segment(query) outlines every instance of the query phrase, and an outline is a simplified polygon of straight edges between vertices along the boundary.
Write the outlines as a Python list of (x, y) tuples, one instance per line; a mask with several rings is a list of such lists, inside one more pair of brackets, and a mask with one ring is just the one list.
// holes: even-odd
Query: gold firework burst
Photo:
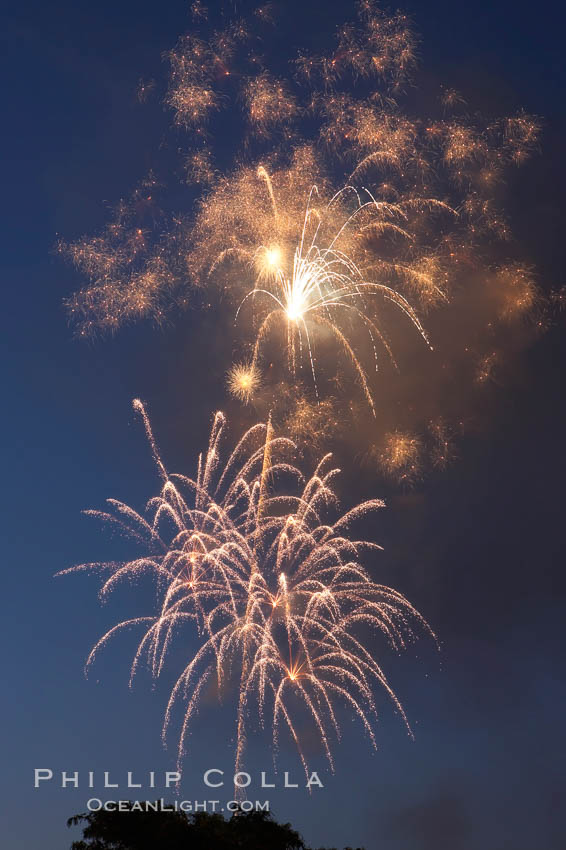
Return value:
[[(359, 720), (374, 746), (377, 715), (374, 686), (382, 687), (408, 726), (406, 715), (368, 641), (368, 633), (380, 634), (394, 650), (400, 650), (421, 631), (432, 634), (425, 621), (401, 593), (375, 582), (361, 561), (382, 547), (350, 537), (347, 530), (356, 520), (384, 506), (378, 498), (361, 504), (330, 522), (329, 514), (337, 505), (332, 483), (340, 471), (330, 465), (330, 455), (324, 456), (307, 482), (291, 461), (293, 442), (276, 436), (270, 425), (256, 425), (244, 434), (224, 467), (221, 463), (220, 442), (225, 421), (222, 413), (215, 414), (207, 453), (199, 458), (197, 478), (169, 474), (160, 457), (143, 404), (135, 402), (136, 409), (141, 413), (162, 482), (159, 495), (148, 502), (146, 517), (113, 499), (107, 512), (87, 512), (117, 526), (147, 548), (144, 554), (128, 562), (79, 565), (63, 573), (92, 569), (107, 572), (100, 594), (106, 598), (120, 583), (147, 575), (154, 578), (159, 595), (156, 614), (126, 620), (109, 629), (89, 654), (87, 670), (110, 640), (125, 629), (138, 628), (142, 633), (131, 667), (132, 680), (143, 663), (159, 678), (184, 626), (193, 626), (198, 641), (171, 691), (164, 723), (164, 737), (175, 723), (177, 704), (183, 703), (183, 717), (179, 739), (179, 764), (186, 751), (188, 736), (207, 684), (214, 681), (219, 694), (235, 676), (240, 683), (236, 705), (236, 770), (242, 769), (250, 720), (254, 715), (271, 733), (275, 748), (285, 728), (308, 776), (308, 766), (294, 714), (300, 704), (310, 717), (329, 764), (333, 768), (332, 742), (340, 736), (339, 705), (346, 706)], [(293, 491), (281, 488), (281, 478), (295, 480)]]
[(261, 376), (258, 367), (253, 363), (242, 363), (233, 365), (228, 373), (228, 387), (231, 395), (245, 402), (249, 402), (257, 392), (261, 385)]

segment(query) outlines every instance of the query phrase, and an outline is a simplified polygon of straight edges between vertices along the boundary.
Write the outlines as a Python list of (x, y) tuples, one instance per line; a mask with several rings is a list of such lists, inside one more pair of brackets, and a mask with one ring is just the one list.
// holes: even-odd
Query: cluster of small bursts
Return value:
[[(452, 459), (455, 436), (472, 419), (487, 385), (497, 384), (507, 365), (548, 322), (553, 297), (542, 293), (532, 269), (518, 260), (507, 222), (495, 201), (508, 171), (522, 164), (537, 147), (538, 122), (524, 113), (484, 121), (455, 90), (442, 87), (425, 118), (414, 99), (415, 38), (406, 16), (385, 14), (370, 0), (361, 0), (355, 21), (340, 27), (334, 47), (326, 54), (299, 53), (282, 62), (283, 47), (270, 5), (211, 33), (204, 5), (193, 4), (194, 26), (167, 55), (171, 75), (165, 97), (178, 132), (187, 131), (184, 156), (189, 211), (168, 218), (157, 203), (164, 185), (152, 174), (122, 203), (102, 234), (59, 246), (89, 280), (66, 304), (79, 336), (115, 330), (123, 323), (149, 317), (160, 323), (168, 313), (197, 302), (231, 317), (236, 355), (227, 373), (227, 390), (255, 418), (270, 424), (250, 428), (222, 472), (218, 461), (222, 416), (215, 420), (209, 450), (201, 457), (196, 479), (169, 475), (157, 451), (145, 412), (139, 403), (163, 483), (160, 495), (148, 502), (149, 520), (116, 501), (106, 518), (146, 547), (143, 555), (128, 563), (86, 565), (111, 572), (102, 590), (103, 597), (123, 579), (149, 572), (155, 578), (161, 607), (158, 616), (124, 622), (106, 634), (89, 659), (120, 629), (138, 625), (143, 632), (131, 674), (145, 661), (158, 677), (182, 624), (193, 624), (202, 641), (173, 689), (164, 727), (169, 729), (177, 700), (186, 703), (178, 753), (182, 756), (200, 699), (214, 686), (220, 694), (236, 676), (239, 681), (236, 766), (241, 768), (252, 701), (262, 724), (269, 713), (275, 745), (284, 725), (305, 761), (292, 711), (300, 705), (309, 712), (331, 766), (330, 739), (339, 734), (338, 700), (355, 712), (373, 743), (373, 682), (378, 681), (405, 715), (384, 674), (356, 629), (380, 632), (396, 650), (403, 647), (415, 624), (430, 630), (403, 596), (374, 582), (360, 563), (361, 554), (377, 548), (348, 538), (349, 523), (381, 503), (362, 504), (333, 524), (324, 514), (335, 499), (327, 457), (298, 493), (283, 482), (304, 480), (284, 452), (320, 449), (336, 438), (353, 442), (358, 456), (394, 480), (412, 484), (427, 464), (441, 468)], [(159, 86), (151, 81), (140, 83), (140, 102), (154, 95)], [(233, 167), (219, 169), (232, 143)]]

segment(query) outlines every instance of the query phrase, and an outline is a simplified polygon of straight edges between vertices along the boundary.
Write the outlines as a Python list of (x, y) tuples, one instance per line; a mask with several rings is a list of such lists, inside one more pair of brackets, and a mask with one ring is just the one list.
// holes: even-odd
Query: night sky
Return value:
[[(187, 3), (174, 0), (159, 3), (103, 0), (5, 7), (2, 43), (4, 94), (2, 225), (3, 467), (3, 699), (0, 707), (4, 744), (1, 771), (2, 845), (11, 850), (61, 850), (79, 835), (66, 830), (66, 818), (85, 809), (89, 789), (33, 788), (33, 769), (112, 771), (123, 783), (126, 771), (174, 770), (175, 753), (163, 751), (159, 735), (167, 689), (142, 677), (132, 693), (127, 686), (131, 641), (117, 642), (86, 681), (82, 669), (90, 647), (107, 628), (132, 610), (125, 593), (101, 608), (94, 576), (53, 577), (73, 563), (121, 554), (122, 548), (79, 512), (114, 496), (140, 509), (158, 484), (143, 433), (131, 410), (133, 396), (146, 400), (160, 447), (171, 469), (191, 470), (207, 435), (211, 413), (225, 404), (224, 359), (201, 344), (214, 332), (215, 315), (188, 310), (159, 330), (146, 321), (91, 343), (74, 339), (61, 301), (80, 285), (79, 276), (53, 252), (58, 238), (74, 239), (104, 226), (109, 204), (124, 196), (162, 158), (169, 117), (156, 99), (141, 108), (135, 96), (138, 79), (164, 77), (162, 55), (188, 27)], [(357, 478), (359, 492), (340, 493), (344, 501), (384, 495), (388, 505), (374, 524), (375, 539), (386, 547), (378, 575), (406, 594), (433, 626), (441, 642), (440, 654), (424, 640), (391, 665), (391, 676), (416, 732), (412, 742), (386, 701), (378, 731), (379, 752), (373, 754), (358, 728), (346, 722), (333, 777), (319, 764), (324, 790), (269, 793), (276, 818), (291, 822), (313, 846), (365, 845), (368, 850), (558, 850), (566, 847), (564, 744), (564, 511), (566, 395), (562, 384), (566, 349), (563, 314), (522, 359), (512, 379), (497, 389), (490, 431), (461, 440), (458, 459), (446, 472), (430, 475), (409, 493), (388, 485), (365, 470)], [(482, 110), (508, 114), (522, 107), (542, 119), (541, 152), (509, 180), (507, 208), (524, 260), (535, 265), (543, 289), (562, 287), (566, 265), (564, 149), (565, 145), (563, 25), (557, 3), (523, 7), (509, 1), (468, 3), (404, 2), (422, 39), (419, 51), (424, 79), (446, 81)], [(220, 767), (229, 779), (233, 756), (224, 715), (204, 706), (185, 771), (182, 797), (196, 800), (214, 797), (201, 785), (203, 768)], [(293, 2), (298, 11), (308, 5), (305, 26), (345, 16), (349, 2)], [(250, 774), (271, 768), (271, 756), (254, 740), (249, 754)], [(302, 777), (292, 750), (281, 754), (281, 769)]]

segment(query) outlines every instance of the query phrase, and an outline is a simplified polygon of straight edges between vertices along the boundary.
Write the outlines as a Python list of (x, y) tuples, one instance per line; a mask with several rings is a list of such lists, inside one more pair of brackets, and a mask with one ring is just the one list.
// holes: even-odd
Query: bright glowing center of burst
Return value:
[(306, 306), (301, 295), (293, 293), (290, 297), (286, 307), (286, 313), (289, 320), (296, 321), (303, 318)]
[(273, 268), (279, 266), (281, 259), (281, 253), (279, 248), (276, 247), (266, 250), (266, 261), (267, 265)]

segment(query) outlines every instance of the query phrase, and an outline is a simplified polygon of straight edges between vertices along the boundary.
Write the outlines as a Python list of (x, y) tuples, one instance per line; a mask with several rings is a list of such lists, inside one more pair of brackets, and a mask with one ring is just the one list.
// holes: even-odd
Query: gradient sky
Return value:
[[(87, 682), (81, 670), (89, 648), (106, 627), (133, 610), (125, 595), (102, 609), (96, 598), (97, 580), (85, 576), (53, 579), (56, 570), (121, 550), (79, 511), (101, 505), (110, 494), (140, 508), (156, 483), (144, 437), (129, 404), (138, 395), (147, 400), (158, 440), (172, 469), (190, 469), (207, 433), (211, 411), (224, 404), (223, 359), (205, 347), (195, 363), (193, 341), (214, 332), (214, 315), (187, 312), (162, 331), (143, 323), (106, 341), (75, 342), (60, 302), (78, 285), (78, 276), (52, 253), (58, 236), (73, 238), (103, 226), (108, 204), (124, 196), (154, 163), (168, 120), (159, 103), (140, 108), (135, 97), (136, 81), (165, 73), (160, 56), (188, 26), (187, 3), (180, 0), (33, 3), (5, 10), (2, 43), (4, 94), (2, 225), (3, 467), (3, 605), (1, 821), (2, 845), (13, 850), (62, 850), (77, 836), (65, 828), (66, 817), (84, 809), (89, 790), (33, 789), (33, 769), (135, 771), (174, 769), (174, 754), (162, 751), (159, 732), (166, 691), (142, 678), (132, 694), (127, 687), (129, 642), (117, 643)], [(464, 441), (456, 464), (405, 495), (364, 473), (350, 499), (386, 495), (388, 506), (375, 523), (375, 537), (387, 550), (376, 568), (423, 612), (441, 638), (441, 656), (423, 643), (391, 666), (392, 678), (414, 724), (417, 740), (411, 741), (386, 703), (378, 732), (379, 752), (373, 755), (358, 729), (346, 727), (333, 778), (321, 769), (325, 790), (271, 793), (274, 815), (293, 824), (313, 846), (365, 845), (368, 850), (556, 850), (566, 847), (564, 744), (564, 509), (566, 397), (563, 378), (566, 350), (563, 319), (524, 358), (516, 380), (499, 389), (490, 433)], [(563, 27), (557, 3), (523, 7), (509, 1), (465, 3), (403, 2), (423, 39), (420, 50), (424, 77), (446, 81), (479, 105), (503, 113), (523, 107), (543, 118), (542, 153), (510, 181), (508, 210), (525, 259), (536, 265), (544, 288), (565, 284), (563, 149), (565, 145)], [(232, 768), (225, 715), (204, 707), (182, 788), (185, 799), (207, 798), (200, 776), (205, 767)], [(308, 2), (310, 26), (331, 5), (342, 17), (350, 2)], [(250, 752), (250, 773), (270, 768), (270, 756), (255, 741)], [(291, 751), (282, 755), (282, 768), (301, 774)]]

